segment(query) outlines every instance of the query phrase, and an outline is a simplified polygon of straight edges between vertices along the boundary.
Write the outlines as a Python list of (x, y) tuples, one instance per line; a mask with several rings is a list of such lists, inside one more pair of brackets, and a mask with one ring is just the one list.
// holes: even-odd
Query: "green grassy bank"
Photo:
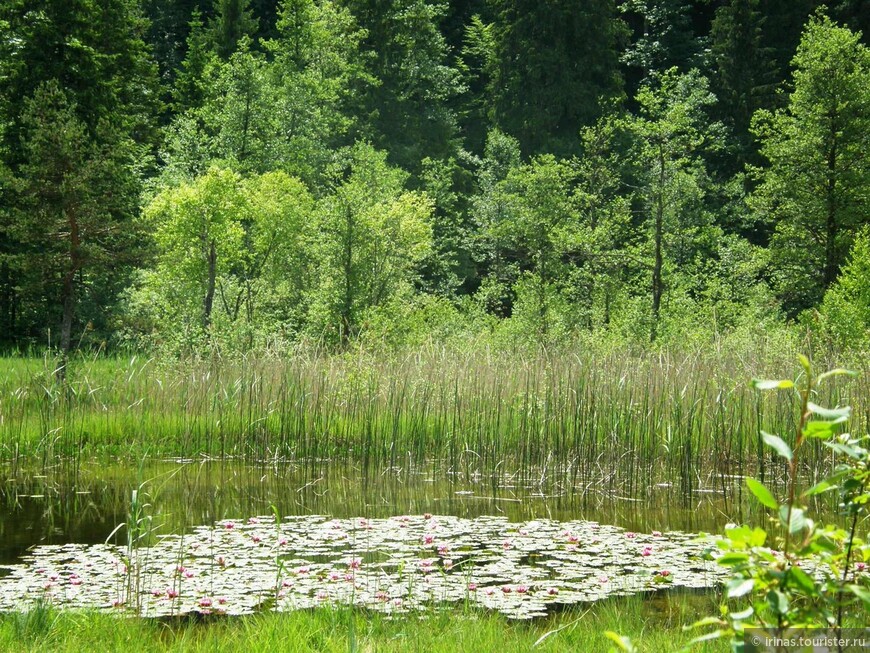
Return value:
[[(84, 651), (210, 653), (245, 651), (296, 652), (401, 651), (452, 652), (589, 651), (609, 651), (611, 643), (603, 633), (609, 630), (628, 636), (640, 651), (673, 653), (699, 632), (685, 632), (682, 627), (714, 609), (712, 597), (650, 601), (635, 597), (608, 601), (584, 610), (573, 610), (543, 621), (511, 622), (496, 614), (452, 611), (391, 619), (375, 614), (336, 609), (234, 618), (214, 618), (208, 621), (172, 623), (123, 618), (99, 613), (55, 613), (48, 611), (0, 617), (0, 651), (68, 653)], [(694, 648), (699, 652), (729, 650), (722, 641)]]

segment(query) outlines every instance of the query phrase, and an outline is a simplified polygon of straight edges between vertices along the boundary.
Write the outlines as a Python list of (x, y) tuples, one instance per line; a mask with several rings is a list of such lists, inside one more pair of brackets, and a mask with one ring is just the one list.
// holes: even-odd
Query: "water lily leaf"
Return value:
[(762, 431), (761, 432), (762, 438), (765, 444), (766, 444), (775, 450), (779, 455), (788, 460), (791, 461), (793, 457), (793, 453), (789, 445), (778, 436)]
[(753, 379), (751, 383), (753, 388), (760, 390), (785, 389), (794, 387), (793, 381), (789, 380), (775, 380)]
[(751, 492), (759, 501), (763, 505), (774, 510), (778, 508), (778, 502), (770, 491), (759, 481), (753, 478), (747, 478), (746, 483)]

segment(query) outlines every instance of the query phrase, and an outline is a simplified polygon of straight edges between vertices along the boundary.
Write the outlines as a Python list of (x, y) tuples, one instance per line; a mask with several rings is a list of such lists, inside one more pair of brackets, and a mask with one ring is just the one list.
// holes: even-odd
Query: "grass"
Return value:
[[(408, 616), (393, 619), (349, 609), (323, 609), (282, 614), (266, 614), (234, 619), (216, 618), (205, 621), (164, 622), (122, 618), (102, 613), (53, 613), (47, 608), (30, 616), (8, 615), (0, 616), (0, 651), (68, 653), (81, 651), (122, 652), (158, 652), (211, 653), (243, 651), (315, 652), (379, 651), (473, 652), (556, 651), (609, 651), (609, 642), (603, 633), (609, 629), (631, 638), (641, 651), (672, 653), (699, 632), (683, 632), (683, 627), (714, 608), (712, 595), (651, 602), (636, 597), (610, 600), (581, 611), (570, 611), (544, 621), (512, 622), (492, 613), (452, 611), (433, 613), (423, 618)], [(695, 648), (700, 652), (729, 650), (722, 641)], [(553, 633), (538, 645), (534, 646), (548, 631)]]

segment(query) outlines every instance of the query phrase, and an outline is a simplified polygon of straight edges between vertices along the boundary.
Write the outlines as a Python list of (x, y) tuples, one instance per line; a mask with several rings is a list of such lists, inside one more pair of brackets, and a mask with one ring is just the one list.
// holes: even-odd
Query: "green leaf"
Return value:
[(740, 552), (729, 552), (724, 554), (717, 559), (717, 563), (724, 566), (730, 566), (742, 563), (748, 561), (749, 557), (748, 554)]
[(835, 420), (848, 419), (851, 412), (851, 407), (847, 406), (842, 408), (832, 409), (825, 408), (811, 402), (809, 402), (807, 406), (810, 412), (826, 420)]
[(688, 630), (713, 625), (726, 625), (720, 618), (712, 616), (708, 616), (701, 619), (689, 625), (683, 627), (684, 630)]
[(760, 390), (785, 389), (794, 387), (793, 381), (789, 380), (775, 380), (753, 379), (751, 383), (754, 388)]
[(829, 490), (837, 489), (837, 485), (833, 483), (828, 479), (825, 479), (816, 484), (804, 492), (802, 496), (812, 496), (826, 492), (831, 491)]
[(800, 354), (798, 356), (798, 360), (800, 364), (804, 369), (809, 376), (811, 373), (811, 364), (809, 359), (806, 355)]
[(625, 651), (631, 653), (637, 651), (628, 637), (622, 636), (612, 631), (605, 631), (604, 635), (609, 639), (615, 643), (620, 651)]
[(744, 596), (750, 592), (751, 592), (755, 584), (755, 579), (749, 578), (751, 579), (742, 580), (738, 578), (732, 580), (727, 583), (727, 598), (738, 598)]
[(762, 431), (761, 432), (762, 438), (765, 443), (776, 451), (781, 456), (791, 461), (793, 457), (793, 453), (789, 445), (778, 436)]
[(767, 595), (766, 599), (771, 608), (776, 614), (783, 615), (787, 614), (789, 607), (789, 602), (785, 594), (778, 590), (770, 590)]
[(815, 584), (812, 578), (799, 567), (793, 565), (790, 569), (790, 577), (798, 587), (810, 596), (814, 596), (818, 594)]
[(829, 421), (810, 420), (806, 424), (803, 431), (803, 436), (807, 438), (828, 439), (834, 434), (834, 425), (835, 425), (847, 420), (839, 419), (841, 420)]
[(870, 607), (870, 590), (864, 587), (857, 585), (851, 584), (847, 585), (847, 589), (852, 592), (855, 596), (865, 604), (865, 607)]
[(733, 612), (729, 615), (731, 619), (740, 621), (750, 618), (754, 613), (754, 608), (751, 606), (740, 612)]
[(789, 505), (781, 505), (779, 511), (780, 520), (783, 525), (788, 527), (790, 533), (794, 534), (806, 528), (807, 524), (807, 520), (804, 512), (802, 509), (795, 507), (792, 508), (790, 518), (789, 515)]
[(838, 368), (826, 372), (819, 375), (816, 381), (817, 386), (825, 380), (831, 377), (841, 375), (845, 375), (849, 376), (854, 377), (858, 376), (857, 372), (852, 371), (844, 368)]
[(772, 509), (778, 509), (778, 502), (770, 491), (760, 482), (754, 478), (748, 477), (746, 479), (746, 483), (749, 489), (759, 502), (765, 506)]

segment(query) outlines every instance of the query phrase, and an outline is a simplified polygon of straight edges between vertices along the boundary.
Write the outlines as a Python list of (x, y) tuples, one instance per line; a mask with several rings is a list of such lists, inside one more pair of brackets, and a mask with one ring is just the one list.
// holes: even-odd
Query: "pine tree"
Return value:
[(250, 7), (250, 0), (214, 0), (214, 17), (209, 24), (209, 34), (215, 52), (221, 59), (226, 60), (237, 50), (241, 40), (246, 37), (253, 42), (258, 30), (258, 23)]
[(622, 24), (617, 18), (613, 0), (596, 0), (580, 3), (570, 0), (542, 3), (535, 0), (492, 0), (493, 13), (494, 67), (491, 89), (491, 112), (499, 129), (518, 138), (524, 152), (533, 153), (548, 151), (568, 156), (577, 150), (580, 127), (593, 123), (600, 114), (601, 101), (621, 97), (622, 84), (618, 69), (617, 46), (623, 35)]

